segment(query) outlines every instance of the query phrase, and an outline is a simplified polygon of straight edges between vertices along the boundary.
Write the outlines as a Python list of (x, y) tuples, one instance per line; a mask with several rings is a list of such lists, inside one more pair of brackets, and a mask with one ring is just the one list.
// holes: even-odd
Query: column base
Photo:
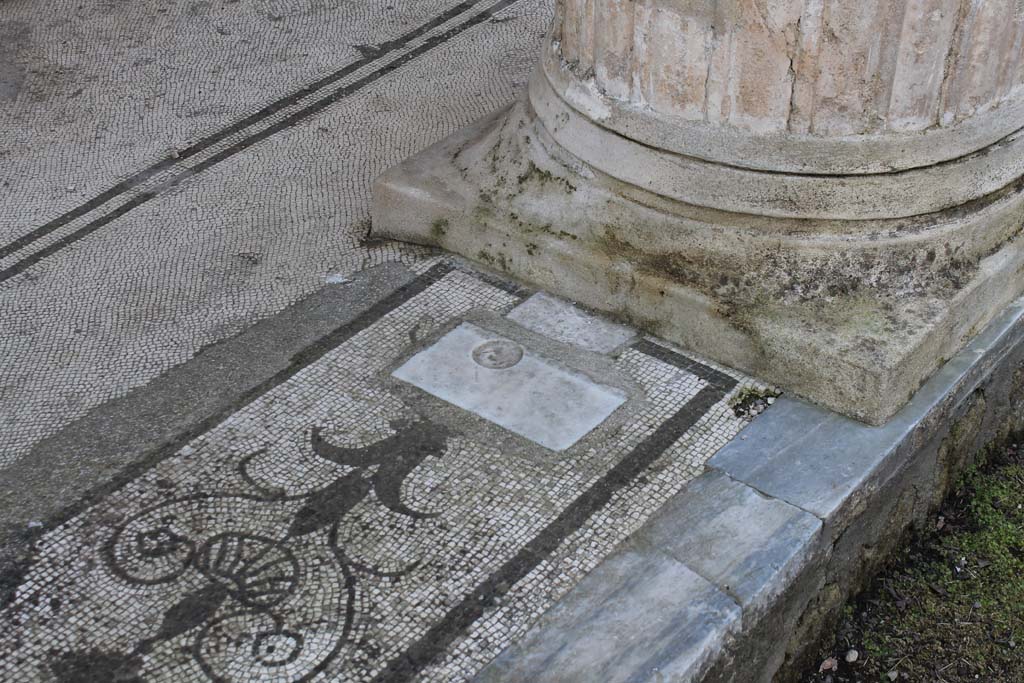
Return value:
[[(819, 231), (802, 248), (815, 257), (787, 261), (788, 246), (771, 257), (771, 236), (739, 230), (736, 215), (680, 205), (614, 180), (559, 151), (524, 101), (479, 121), (391, 169), (374, 182), (372, 210), (372, 235), (441, 247), (585, 305), (618, 316), (644, 330), (780, 386), (787, 391), (870, 424), (882, 424), (910, 399), (923, 382), (1023, 290), (1024, 252), (1019, 236), (1008, 240), (984, 258), (964, 266), (940, 285), (912, 274), (890, 289), (858, 276), (857, 267), (870, 268), (872, 251), (849, 252), (843, 242)], [(937, 219), (941, 229), (920, 234), (954, 234), (957, 228), (977, 231), (979, 221), (1019, 222), (1022, 200), (1019, 190), (1009, 190), (972, 212), (958, 209)], [(935, 260), (935, 245), (921, 243), (922, 262)], [(764, 278), (785, 278), (802, 267), (794, 283), (763, 282)]]

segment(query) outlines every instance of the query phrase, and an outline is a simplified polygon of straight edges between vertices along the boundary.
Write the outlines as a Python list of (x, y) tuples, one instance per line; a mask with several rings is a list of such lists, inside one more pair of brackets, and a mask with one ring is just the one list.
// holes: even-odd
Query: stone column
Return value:
[(1024, 290), (1024, 251), (1019, 236), (1024, 216), (1024, 0), (562, 0), (527, 92), (510, 108), (475, 124), (386, 173), (374, 186), (373, 233), (440, 246), (581, 302), (620, 315), (651, 332), (856, 418), (879, 424), (894, 414), (933, 371)]

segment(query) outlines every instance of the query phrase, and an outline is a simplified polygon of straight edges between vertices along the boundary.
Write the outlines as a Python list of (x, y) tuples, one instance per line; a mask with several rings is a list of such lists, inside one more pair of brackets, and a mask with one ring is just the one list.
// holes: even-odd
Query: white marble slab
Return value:
[(556, 340), (598, 353), (609, 353), (635, 338), (637, 333), (631, 328), (617, 324), (586, 312), (561, 299), (539, 291), (510, 312), (506, 317), (528, 329)]
[(583, 375), (558, 366), (516, 342), (469, 323), (463, 323), (432, 346), (420, 352), (391, 374), (396, 377), (552, 450), (561, 451), (571, 446), (602, 422), (626, 401), (627, 395), (616, 388), (600, 384)]

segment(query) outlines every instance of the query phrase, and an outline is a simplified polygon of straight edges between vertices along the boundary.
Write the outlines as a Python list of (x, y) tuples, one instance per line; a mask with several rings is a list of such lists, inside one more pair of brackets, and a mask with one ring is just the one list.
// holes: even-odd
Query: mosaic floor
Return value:
[[(540, 295), (471, 271), (420, 248), (365, 241), (370, 181), (383, 170), (510, 101), (528, 75), (554, 6), (550, 0), (369, 0), (358, 5), (332, 0), (148, 0), (116, 5), (107, 0), (7, 0), (0, 4), (0, 324), (0, 624), (0, 681), (73, 683), (231, 681), (468, 681), (692, 477), (753, 415), (731, 404), (752, 381)], [(289, 344), (278, 369), (269, 359), (275, 344)]]
[(148, 0), (116, 5), (107, 0), (5, 0), (0, 6), (0, 355), (21, 361), (0, 364), (0, 468), (31, 455), (34, 446), (92, 408), (142, 385), (201, 350), (308, 296), (329, 281), (387, 262), (414, 263), (423, 252), (394, 245), (367, 245), (369, 182), (389, 167), (478, 118), (507, 104), (527, 77), (554, 4), (552, 0), (369, 0), (355, 4), (338, 0)]
[[(4, 680), (117, 681), (465, 681), (495, 656), (700, 470), (704, 461), (745, 424), (729, 401), (752, 381), (640, 337), (602, 355), (544, 337), (506, 318), (528, 294), (437, 261), (405, 287), (318, 344), (302, 367), (273, 379), (256, 398), (125, 486), (38, 539), (35, 560), (1, 619), (0, 675)], [(625, 399), (605, 420), (559, 452), (395, 378), (396, 370), (468, 322), (477, 330), (583, 382), (604, 384)], [(483, 359), (468, 353), (453, 360), (499, 376), (521, 362), (514, 356)]]

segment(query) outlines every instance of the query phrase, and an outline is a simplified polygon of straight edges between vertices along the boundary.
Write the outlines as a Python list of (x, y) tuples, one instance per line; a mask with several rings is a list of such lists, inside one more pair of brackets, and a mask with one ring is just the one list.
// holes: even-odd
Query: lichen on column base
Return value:
[[(621, 317), (643, 329), (726, 364), (750, 372), (822, 405), (869, 423), (883, 423), (905, 404), (924, 380), (1021, 291), (1024, 252), (1017, 235), (1022, 201), (1018, 187), (1005, 188), (965, 211), (962, 207), (924, 217), (863, 222), (782, 219), (740, 215), (686, 205), (616, 180), (573, 157), (553, 141), (525, 97), (509, 109), (481, 120), (390, 170), (374, 183), (373, 235), (438, 246), (581, 303)], [(989, 254), (974, 259), (957, 240), (981, 232), (1000, 234)], [(759, 224), (770, 222), (770, 234)]]

